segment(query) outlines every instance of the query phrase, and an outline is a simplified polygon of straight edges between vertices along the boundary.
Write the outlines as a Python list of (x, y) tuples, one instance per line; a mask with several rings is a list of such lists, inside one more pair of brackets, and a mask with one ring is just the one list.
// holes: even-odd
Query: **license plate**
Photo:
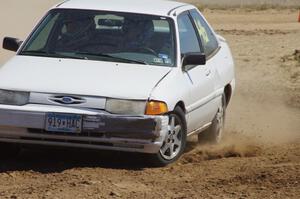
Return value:
[(76, 133), (80, 133), (82, 129), (82, 116), (80, 115), (67, 114), (53, 113), (48, 113), (46, 116), (46, 122), (45, 129), (46, 131), (55, 132), (63, 132)]

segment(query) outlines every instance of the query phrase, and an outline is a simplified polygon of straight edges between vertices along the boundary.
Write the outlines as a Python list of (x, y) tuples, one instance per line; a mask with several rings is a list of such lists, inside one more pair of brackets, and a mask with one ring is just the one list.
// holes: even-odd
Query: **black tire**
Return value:
[[(170, 119), (169, 123), (170, 127), (170, 129), (166, 138), (160, 150), (157, 154), (151, 154), (150, 157), (150, 164), (153, 166), (162, 167), (160, 166), (165, 166), (174, 162), (179, 159), (183, 152), (184, 152), (186, 145), (187, 131), (186, 124), (185, 115), (183, 111), (180, 107), (176, 107), (173, 112), (168, 113)], [(174, 127), (173, 131), (171, 128), (172, 124), (172, 118), (174, 118)], [(178, 125), (179, 126), (181, 127), (176, 136), (176, 129), (179, 129)], [(171, 148), (173, 149), (173, 153), (171, 155)]]
[(223, 93), (222, 100), (222, 107), (219, 108), (218, 111), (215, 116), (210, 127), (202, 132), (198, 134), (198, 142), (202, 144), (216, 144), (220, 143), (223, 136), (224, 126), (225, 126), (226, 108), (226, 99), (224, 94)]
[(17, 157), (20, 152), (21, 149), (19, 145), (11, 143), (0, 143), (0, 159), (12, 159), (16, 157)]

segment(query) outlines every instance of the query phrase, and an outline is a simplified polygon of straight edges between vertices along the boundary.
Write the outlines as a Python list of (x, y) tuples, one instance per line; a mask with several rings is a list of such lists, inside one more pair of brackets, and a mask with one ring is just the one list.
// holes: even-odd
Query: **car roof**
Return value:
[(100, 10), (122, 12), (138, 13), (164, 16), (168, 16), (173, 11), (178, 8), (190, 5), (188, 4), (174, 1), (160, 0), (67, 0), (55, 6), (57, 8), (72, 9), (77, 9)]

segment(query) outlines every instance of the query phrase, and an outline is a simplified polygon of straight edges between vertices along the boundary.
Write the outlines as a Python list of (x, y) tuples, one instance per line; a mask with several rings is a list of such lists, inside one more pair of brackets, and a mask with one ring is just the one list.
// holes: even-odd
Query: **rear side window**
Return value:
[(189, 16), (187, 14), (183, 14), (178, 17), (178, 23), (180, 42), (180, 47), (181, 53), (182, 55), (186, 53), (196, 52), (200, 52), (200, 48), (198, 39), (195, 31)]
[(193, 19), (197, 30), (197, 34), (200, 36), (202, 44), (204, 48), (204, 51), (206, 56), (210, 56), (218, 47), (218, 43), (216, 38), (212, 31), (201, 15), (195, 10), (191, 10), (190, 13)]

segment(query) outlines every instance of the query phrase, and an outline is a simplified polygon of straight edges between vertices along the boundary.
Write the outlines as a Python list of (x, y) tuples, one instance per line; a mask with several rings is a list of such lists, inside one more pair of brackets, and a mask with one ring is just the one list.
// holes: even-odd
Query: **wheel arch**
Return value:
[(174, 111), (178, 106), (183, 112), (183, 115), (180, 117), (184, 117), (180, 119), (184, 120), (183, 121), (185, 129), (187, 130), (187, 125), (186, 110), (185, 105), (183, 101), (179, 101), (179, 103), (178, 101), (174, 107)]
[(230, 84), (227, 84), (224, 89), (224, 92), (226, 101), (226, 105), (227, 107), (231, 99), (232, 93), (232, 88)]
[(174, 108), (175, 110), (176, 107), (180, 107), (183, 111), (185, 114), (186, 112), (186, 110), (185, 105), (183, 101), (178, 101), (180, 102), (177, 102)]

